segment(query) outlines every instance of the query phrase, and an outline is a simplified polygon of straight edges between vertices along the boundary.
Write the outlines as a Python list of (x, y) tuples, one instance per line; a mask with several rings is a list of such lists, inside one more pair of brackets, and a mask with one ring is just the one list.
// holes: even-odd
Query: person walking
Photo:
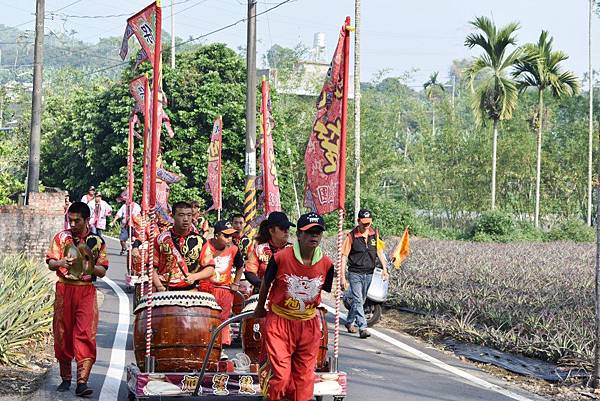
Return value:
[(82, 196), (81, 201), (82, 202), (86, 204), (88, 204), (95, 199), (95, 188), (94, 186), (90, 186), (87, 193)]
[(107, 202), (103, 200), (100, 192), (96, 192), (94, 200), (88, 203), (91, 212), (90, 223), (91, 232), (101, 237), (103, 232), (106, 228), (106, 220), (108, 216), (111, 216), (112, 212), (112, 208)]
[(342, 245), (342, 262), (341, 266), (342, 288), (349, 290), (351, 298), (351, 307), (346, 320), (346, 327), (349, 333), (359, 333), (360, 338), (370, 338), (364, 311), (364, 304), (376, 265), (380, 262), (383, 269), (383, 276), (385, 280), (389, 277), (386, 260), (381, 245), (379, 229), (373, 227), (372, 213), (366, 209), (361, 209), (358, 214), (357, 226), (349, 232)]

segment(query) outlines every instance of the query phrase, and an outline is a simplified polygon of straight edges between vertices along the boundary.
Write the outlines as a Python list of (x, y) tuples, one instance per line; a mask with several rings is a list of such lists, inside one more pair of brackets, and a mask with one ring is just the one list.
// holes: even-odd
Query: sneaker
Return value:
[(76, 388), (75, 395), (81, 397), (85, 397), (91, 395), (93, 392), (93, 390), (89, 388), (88, 387), (86, 383), (79, 383)]
[(228, 360), (228, 356), (222, 349), (221, 353), (220, 360)]
[(56, 390), (58, 392), (65, 392), (69, 390), (70, 388), (71, 381), (63, 380)]
[(348, 332), (351, 333), (357, 333), (358, 331), (358, 330), (353, 324), (347, 323), (346, 322), (345, 327), (346, 327)]
[(365, 339), (371, 336), (367, 329), (363, 329), (365, 330), (360, 330), (359, 337), (363, 339)]
[(125, 255), (126, 251), (127, 250), (121, 250), (120, 252), (120, 256), (121, 256)]

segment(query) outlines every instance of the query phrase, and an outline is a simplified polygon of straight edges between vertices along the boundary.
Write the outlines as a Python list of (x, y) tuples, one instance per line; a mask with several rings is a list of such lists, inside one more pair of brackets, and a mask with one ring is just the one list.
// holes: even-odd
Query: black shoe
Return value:
[(126, 251), (127, 250), (121, 250), (120, 252), (120, 256), (121, 256), (125, 255)]
[(75, 393), (76, 396), (85, 397), (91, 395), (93, 392), (93, 390), (89, 388), (88, 388), (87, 384), (83, 383), (79, 383), (77, 386)]
[(352, 324), (346, 323), (345, 326), (346, 327), (348, 332), (351, 333), (357, 333), (358, 331), (358, 329)]
[(63, 380), (56, 390), (58, 392), (64, 392), (69, 391), (70, 387), (71, 381)]
[(359, 335), (360, 338), (365, 339), (371, 336), (369, 332), (365, 329), (364, 330), (360, 330)]

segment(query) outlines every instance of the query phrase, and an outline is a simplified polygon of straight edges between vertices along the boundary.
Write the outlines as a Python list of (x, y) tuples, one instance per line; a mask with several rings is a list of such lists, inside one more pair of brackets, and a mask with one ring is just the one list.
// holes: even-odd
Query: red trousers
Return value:
[(96, 294), (96, 288), (92, 285), (75, 285), (57, 282), (54, 307), (53, 327), (55, 356), (59, 362), (61, 378), (71, 381), (71, 362), (74, 358), (77, 363), (77, 383), (87, 383), (92, 366), (96, 359), (96, 336), (98, 320), (98, 312)]
[[(232, 292), (228, 289), (218, 288), (213, 288), (212, 292), (217, 302), (222, 310), (219, 316), (222, 322), (223, 321), (231, 317), (233, 301), (234, 301), (234, 296)], [(230, 345), (232, 340), (231, 338), (230, 325), (223, 328), (221, 336), (223, 345)]]
[(314, 374), (321, 336), (320, 323), (318, 317), (308, 320), (292, 320), (281, 317), (270, 311), (266, 318), (264, 334), (266, 351), (268, 358), (266, 369), (271, 371), (266, 373), (267, 382), (263, 389), (263, 395), (272, 401), (287, 399), (291, 401), (307, 401), (313, 399), (314, 382), (315, 378)]

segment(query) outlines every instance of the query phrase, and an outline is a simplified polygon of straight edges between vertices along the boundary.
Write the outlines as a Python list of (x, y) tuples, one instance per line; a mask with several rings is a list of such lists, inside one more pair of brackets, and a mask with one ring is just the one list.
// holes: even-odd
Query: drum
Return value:
[(236, 315), (240, 314), (244, 307), (245, 303), (245, 298), (243, 293), (239, 291), (232, 291), (234, 297), (232, 309), (232, 315)]
[[(195, 370), (200, 370), (209, 344), (211, 333), (221, 322), (219, 316), (221, 309), (212, 294), (194, 291), (169, 291), (153, 293), (151, 355), (155, 357), (155, 372), (187, 372)], [(134, 335), (134, 348), (137, 365), (141, 371), (145, 371), (146, 329), (148, 308), (147, 301), (147, 296), (143, 296), (135, 310)], [(207, 370), (212, 371), (216, 370), (221, 353), (221, 338), (220, 333), (216, 338), (212, 351), (209, 356)]]
[[(242, 345), (243, 351), (250, 359), (252, 363), (260, 363), (261, 345), (261, 327), (264, 321), (263, 318), (248, 317), (242, 321), (241, 328)], [(246, 301), (246, 305), (242, 312), (253, 311), (255, 310), (258, 300), (258, 294), (253, 295)]]
[(317, 309), (317, 315), (320, 321), (321, 333), (321, 337), (319, 349), (317, 357), (316, 371), (320, 372), (329, 371), (329, 363), (327, 355), (328, 345), (328, 329), (326, 317), (327, 312), (325, 308), (320, 305)]

